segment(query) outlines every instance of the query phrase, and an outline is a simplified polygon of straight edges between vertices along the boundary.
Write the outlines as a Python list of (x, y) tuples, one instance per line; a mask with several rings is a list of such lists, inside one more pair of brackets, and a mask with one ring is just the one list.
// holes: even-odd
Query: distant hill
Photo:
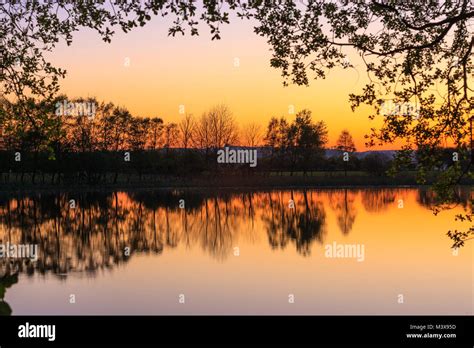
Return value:
[[(245, 146), (225, 145), (232, 149), (237, 150), (250, 149), (254, 149), (258, 150), (257, 155), (258, 158), (263, 158), (267, 157), (271, 155), (271, 148), (265, 146), (249, 147)], [(362, 159), (370, 154), (381, 154), (386, 156), (391, 159), (395, 156), (396, 152), (395, 150), (376, 150), (372, 151), (355, 152), (351, 155), (355, 155), (357, 158)], [(341, 151), (332, 149), (325, 149), (325, 156), (328, 158), (339, 156), (341, 155)], [(179, 152), (187, 151), (183, 148), (173, 148), (174, 151), (181, 151)], [(158, 151), (162, 152), (166, 152), (166, 149), (159, 149)], [(198, 151), (204, 152), (204, 149), (199, 149)]]
[[(386, 156), (391, 159), (395, 156), (396, 152), (395, 150), (378, 150), (374, 151), (370, 151), (356, 152), (353, 153), (357, 158), (362, 159), (365, 157), (370, 154), (381, 154)], [(331, 149), (327, 149), (325, 152), (326, 157), (331, 158), (331, 157), (340, 156), (341, 152), (342, 151)]]

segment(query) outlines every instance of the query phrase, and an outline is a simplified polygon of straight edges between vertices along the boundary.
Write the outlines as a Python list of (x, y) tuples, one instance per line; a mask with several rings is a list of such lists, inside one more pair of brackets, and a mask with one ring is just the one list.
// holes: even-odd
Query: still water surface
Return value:
[[(142, 191), (105, 193), (13, 194), (0, 196), (0, 243), (38, 244), (40, 258), (34, 263), (0, 260), (0, 277), (7, 273), (14, 277), (6, 289), (3, 302), (11, 308), (13, 315), (30, 314), (462, 314), (473, 314), (474, 303), (473, 246), (470, 241), (455, 255), (451, 249), (452, 241), (445, 235), (448, 230), (464, 226), (453, 221), (454, 214), (464, 211), (466, 202), (434, 216), (430, 208), (433, 203), (433, 196), (422, 189), (371, 189), (283, 190), (251, 192), (237, 190), (216, 192)], [(355, 245), (362, 254), (328, 258), (329, 247)], [(71, 295), (75, 296), (75, 303), (70, 303)]]

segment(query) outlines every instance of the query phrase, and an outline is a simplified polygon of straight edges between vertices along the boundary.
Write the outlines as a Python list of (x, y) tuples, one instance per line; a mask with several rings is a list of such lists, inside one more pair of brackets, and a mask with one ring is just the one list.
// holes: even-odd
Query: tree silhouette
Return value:
[(356, 148), (352, 137), (348, 130), (343, 130), (339, 136), (338, 141), (337, 139), (336, 149), (345, 152), (355, 152)]
[(187, 114), (179, 123), (178, 125), (180, 138), (180, 146), (181, 146), (185, 149), (193, 145), (193, 137), (195, 130), (196, 124), (194, 119), (192, 115), (191, 114)]
[(207, 114), (210, 131), (211, 146), (216, 149), (224, 147), (226, 145), (236, 144), (238, 140), (238, 129), (233, 114), (227, 106), (221, 104), (213, 107), (209, 110)]
[(287, 140), (287, 136), (289, 125), (285, 118), (276, 119), (276, 117), (272, 117), (268, 124), (266, 134), (264, 139), (267, 146), (271, 148), (271, 154), (270, 165), (273, 169), (276, 159), (278, 161), (280, 169), (282, 169), (282, 163), (278, 160), (285, 155), (288, 147)]
[(259, 145), (261, 145), (262, 137), (262, 130), (260, 125), (255, 123), (247, 123), (242, 129), (242, 135), (241, 133), (242, 141), (242, 145), (251, 147), (255, 147)]
[[(349, 153), (357, 151), (356, 150), (355, 145), (352, 137), (348, 130), (343, 130), (340, 135), (337, 141), (336, 148), (338, 150), (342, 152), (346, 152)], [(344, 161), (344, 168), (345, 176), (347, 176), (347, 161)]]
[(273, 118), (269, 121), (265, 138), (265, 144), (272, 149), (271, 162), (273, 163), (275, 156), (283, 169), (285, 166), (284, 162), (288, 162), (286, 166), (290, 169), (291, 176), (296, 168), (301, 168), (306, 175), (308, 169), (312, 167), (317, 159), (321, 159), (324, 154), (324, 147), (327, 142), (327, 129), (326, 124), (322, 121), (313, 122), (312, 118), (312, 114), (310, 110), (304, 109), (296, 114), (295, 120), (290, 124), (283, 118), (279, 119)]
[(297, 113), (295, 120), (291, 125), (290, 128), (289, 143), (293, 142), (290, 139), (295, 139), (292, 147), (296, 158), (296, 162), (302, 167), (305, 175), (315, 159), (323, 157), (324, 153), (323, 148), (327, 142), (327, 127), (323, 120), (313, 123), (311, 111), (305, 109)]
[[(23, 119), (12, 122), (22, 139), (22, 145), (34, 148), (42, 146), (45, 139), (50, 139), (51, 120), (31, 105), (30, 97), (39, 96), (47, 105), (58, 91), (60, 78), (65, 77), (65, 71), (50, 64), (44, 56), (62, 40), (70, 46), (75, 31), (83, 27), (93, 29), (108, 43), (118, 27), (126, 32), (136, 27), (145, 25), (153, 16), (171, 17), (170, 35), (183, 34), (187, 31), (197, 36), (199, 24), (204, 22), (209, 28), (213, 39), (220, 39), (220, 26), (229, 22), (230, 12), (235, 12), (238, 18), (253, 19), (255, 33), (265, 38), (272, 49), (271, 66), (280, 70), (285, 83), (309, 84), (309, 73), (316, 78), (325, 78), (329, 70), (336, 67), (355, 68), (348, 58), (348, 49), (355, 50), (360, 56), (370, 80), (360, 92), (349, 95), (353, 110), (364, 103), (375, 108), (371, 118), (381, 118), (383, 122), (379, 129), (373, 129), (368, 137), (368, 145), (382, 144), (402, 140), (405, 145), (398, 156), (398, 160), (406, 159), (408, 154), (420, 148), (438, 148), (447, 142), (451, 142), (459, 153), (466, 153), (468, 162), (463, 166), (454, 161), (444, 171), (436, 171), (432, 155), (421, 158), (417, 165), (420, 183), (425, 183), (428, 173), (436, 173), (437, 184), (433, 186), (446, 201), (453, 200), (453, 189), (463, 177), (472, 177), (473, 148), (472, 137), (472, 112), (474, 105), (472, 82), (474, 37), (473, 33), (474, 5), (471, 0), (456, 0), (445, 2), (421, 1), (417, 2), (355, 1), (336, 2), (316, 0), (302, 2), (288, 1), (243, 2), (231, 0), (217, 2), (205, 1), (199, 8), (195, 2), (182, 1), (113, 2), (5, 2), (0, 5), (0, 76), (2, 95), (13, 95), (18, 101), (18, 109), (13, 113)], [(387, 101), (393, 102), (396, 107), (391, 110)], [(464, 217), (472, 219), (472, 213)]]
[(368, 173), (377, 175), (379, 176), (385, 174), (389, 170), (390, 166), (390, 159), (385, 155), (377, 153), (369, 153), (361, 161), (363, 166)]

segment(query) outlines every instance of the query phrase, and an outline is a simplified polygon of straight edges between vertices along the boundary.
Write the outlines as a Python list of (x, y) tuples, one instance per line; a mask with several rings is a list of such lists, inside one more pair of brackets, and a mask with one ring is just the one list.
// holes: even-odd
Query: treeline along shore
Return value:
[[(323, 156), (313, 163), (311, 167), (303, 169), (299, 166), (289, 167), (281, 156), (276, 160), (271, 155), (258, 157), (256, 166), (252, 167), (246, 163), (218, 163), (216, 154), (206, 156), (202, 149), (169, 149), (165, 150), (152, 150), (116, 152), (101, 152), (62, 153), (59, 158), (50, 159), (47, 153), (22, 153), (7, 151), (0, 151), (1, 172), (0, 177), (0, 190), (29, 188), (81, 187), (85, 186), (119, 188), (150, 187), (305, 187), (317, 186), (328, 187), (373, 186), (405, 186), (418, 185), (415, 166), (391, 175), (389, 171), (392, 161), (387, 154), (374, 152), (359, 154), (355, 152), (347, 163), (342, 159), (343, 155)], [(257, 153), (267, 153), (273, 150), (266, 148), (256, 148)], [(15, 161), (15, 156), (21, 156), (21, 161)], [(471, 184), (467, 179), (460, 184)]]
[[(89, 186), (124, 187), (237, 187), (246, 186), (253, 187), (395, 185), (415, 185), (420, 183), (417, 179), (417, 155), (427, 156), (421, 150), (411, 152), (402, 164), (393, 151), (377, 151), (357, 152), (350, 131), (344, 130), (340, 135), (335, 146), (328, 146), (328, 131), (324, 121), (315, 121), (310, 110), (303, 110), (290, 117), (272, 117), (265, 129), (254, 123), (238, 126), (231, 111), (224, 105), (214, 106), (199, 117), (184, 113), (178, 123), (165, 123), (160, 117), (139, 117), (131, 115), (127, 109), (108, 103), (99, 103), (95, 98), (70, 100), (63, 96), (43, 105), (32, 101), (11, 103), (0, 99), (0, 189), (36, 188)], [(460, 166), (466, 166), (469, 156), (456, 150), (441, 148), (431, 155), (437, 162), (435, 171), (427, 176), (426, 184), (453, 161), (459, 161)]]

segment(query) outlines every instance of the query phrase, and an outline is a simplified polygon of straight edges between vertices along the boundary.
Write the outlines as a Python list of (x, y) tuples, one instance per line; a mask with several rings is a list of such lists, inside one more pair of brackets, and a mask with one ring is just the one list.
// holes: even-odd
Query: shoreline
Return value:
[[(302, 185), (280, 186), (189, 186), (137, 186), (139, 185), (127, 186), (120, 185), (112, 186), (106, 186), (102, 185), (96, 186), (71, 186), (49, 187), (18, 187), (6, 189), (1, 187), (0, 194), (25, 193), (36, 193), (55, 192), (59, 193), (64, 192), (122, 192), (160, 192), (158, 191), (168, 192), (177, 190), (182, 191), (211, 191), (217, 189), (227, 191), (252, 191), (256, 192), (277, 190), (281, 191), (286, 190), (336, 190), (381, 189), (430, 189), (430, 185), (405, 184), (403, 185), (380, 185), (369, 184), (365, 185), (343, 185), (339, 186), (333, 185)], [(472, 185), (463, 184), (458, 186), (461, 188), (470, 188)]]
[[(188, 177), (181, 177), (150, 175), (137, 176), (133, 175), (121, 175), (115, 183), (108, 177), (103, 177), (97, 182), (81, 182), (70, 180), (63, 181), (59, 183), (51, 183), (51, 180), (37, 180), (35, 184), (26, 180), (22, 183), (18, 180), (0, 180), (0, 193), (23, 192), (62, 192), (81, 191), (85, 192), (138, 191), (205, 190), (251, 190), (255, 191), (278, 190), (325, 189), (389, 188), (430, 188), (432, 181), (421, 184), (416, 182), (416, 175), (412, 172), (402, 172), (393, 177), (372, 175), (364, 172), (349, 172), (347, 176), (339, 172), (315, 172), (305, 176), (298, 172), (293, 175), (280, 175), (272, 174), (268, 175), (239, 173), (221, 173), (217, 175), (200, 175)], [(467, 188), (474, 184), (469, 180), (463, 180), (458, 186)]]

